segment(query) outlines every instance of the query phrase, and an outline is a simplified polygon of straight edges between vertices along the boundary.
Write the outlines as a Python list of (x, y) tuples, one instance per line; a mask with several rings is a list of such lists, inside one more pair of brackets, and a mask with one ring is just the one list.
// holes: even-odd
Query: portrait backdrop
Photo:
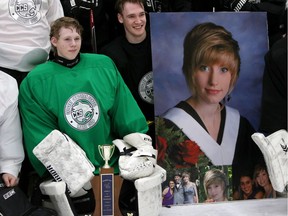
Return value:
[(232, 92), (230, 101), (226, 104), (239, 110), (240, 114), (247, 118), (257, 131), (259, 125), (260, 117), (262, 86), (262, 78), (264, 67), (264, 56), (268, 49), (268, 37), (267, 29), (266, 12), (241, 12), (237, 13), (233, 12), (178, 12), (176, 13), (150, 13), (151, 37), (152, 51), (154, 94), (155, 116), (161, 115), (168, 109), (175, 106), (179, 101), (187, 99), (191, 95), (188, 89), (182, 72), (183, 56), (183, 43), (185, 35), (189, 31), (197, 24), (205, 22), (211, 22), (224, 27), (231, 32), (233, 36), (239, 43), (241, 60), (240, 75), (237, 84)]

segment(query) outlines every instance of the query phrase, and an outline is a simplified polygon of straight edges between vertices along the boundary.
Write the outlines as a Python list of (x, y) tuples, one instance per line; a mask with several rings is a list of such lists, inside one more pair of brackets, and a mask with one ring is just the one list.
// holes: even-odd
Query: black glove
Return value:
[(246, 10), (249, 8), (246, 8), (248, 0), (223, 0), (219, 2), (222, 2), (222, 6), (226, 9), (231, 10), (237, 12), (239, 12), (241, 10)]

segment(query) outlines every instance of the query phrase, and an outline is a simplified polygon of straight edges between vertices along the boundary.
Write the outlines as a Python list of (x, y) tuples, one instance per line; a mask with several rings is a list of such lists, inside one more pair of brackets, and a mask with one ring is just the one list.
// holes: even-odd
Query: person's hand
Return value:
[(209, 199), (205, 200), (205, 203), (211, 203), (216, 202), (212, 199)]
[(8, 187), (12, 187), (18, 185), (19, 179), (13, 175), (8, 173), (6, 173), (2, 175), (2, 180), (3, 178), (4, 184)]
[(246, 0), (220, 0), (220, 5), (221, 3), (223, 7), (229, 9), (227, 10), (232, 10), (236, 12), (237, 12), (244, 9), (244, 5), (249, 1)]

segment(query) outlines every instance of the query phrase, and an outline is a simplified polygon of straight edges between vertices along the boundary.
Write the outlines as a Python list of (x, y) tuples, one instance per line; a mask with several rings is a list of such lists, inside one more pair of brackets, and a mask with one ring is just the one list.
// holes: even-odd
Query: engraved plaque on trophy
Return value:
[(100, 199), (101, 205), (101, 216), (114, 216), (115, 209), (114, 190), (114, 168), (109, 166), (108, 162), (114, 153), (115, 145), (104, 144), (104, 145), (98, 147), (99, 152), (101, 156), (105, 162), (104, 166), (100, 169), (100, 184), (101, 195)]

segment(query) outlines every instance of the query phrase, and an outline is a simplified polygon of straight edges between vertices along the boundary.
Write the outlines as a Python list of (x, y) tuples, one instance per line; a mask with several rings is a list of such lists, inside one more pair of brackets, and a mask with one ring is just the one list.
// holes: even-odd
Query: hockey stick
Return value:
[(93, 9), (91, 9), (90, 12), (90, 19), (91, 35), (91, 39), (92, 49), (94, 53), (97, 53), (97, 47), (96, 36), (96, 32), (95, 28), (94, 19)]

